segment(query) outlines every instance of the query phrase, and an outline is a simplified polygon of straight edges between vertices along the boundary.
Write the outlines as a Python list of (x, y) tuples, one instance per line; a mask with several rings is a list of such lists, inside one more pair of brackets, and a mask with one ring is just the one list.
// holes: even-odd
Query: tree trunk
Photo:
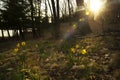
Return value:
[(55, 23), (57, 18), (56, 9), (54, 0), (51, 0), (52, 7), (53, 13), (54, 22), (53, 20), (54, 24)]
[(55, 1), (57, 2), (57, 19), (59, 22), (60, 15), (59, 9), (60, 10), (59, 4), (59, 0)]
[(64, 1), (65, 7), (64, 12), (65, 10), (64, 14), (67, 15), (67, 5), (66, 1)]
[(60, 9), (59, 0), (56, 0), (57, 8), (57, 18), (56, 22), (57, 34), (57, 38), (60, 37)]
[(49, 9), (50, 7), (51, 17), (53, 14), (52, 10), (49, 0), (46, 1), (48, 1)]
[[(51, 0), (52, 8), (53, 9), (53, 18), (54, 20), (53, 20), (53, 24), (55, 25), (53, 26), (53, 33), (52, 33), (55, 38), (58, 38), (59, 37), (58, 17), (57, 14), (58, 12), (56, 12), (57, 10), (55, 6), (55, 1), (54, 0)], [(56, 2), (59, 3), (59, 2)], [(58, 0), (58, 1), (60, 1)]]
[(38, 4), (38, 12), (39, 14), (38, 15), (40, 20), (41, 16), (41, 11), (40, 13), (41, 9), (41, 0)]
[(84, 0), (76, 0), (77, 6), (81, 6), (84, 5)]
[(47, 0), (45, 0), (45, 17), (47, 17)]
[(33, 4), (33, 0), (29, 0), (31, 8), (31, 17), (32, 23), (31, 24), (32, 28), (33, 38), (36, 38), (36, 36), (34, 24), (34, 9)]
[(7, 28), (8, 37), (10, 38), (11, 37), (8, 29)]
[(19, 31), (20, 37), (22, 40), (25, 40), (24, 33), (23, 35), (22, 29), (23, 28), (19, 27)]
[(70, 0), (68, 0), (68, 4), (69, 16), (71, 16), (71, 11), (70, 4)]
[(4, 33), (3, 29), (1, 30), (2, 36), (3, 40), (5, 36), (4, 37)]
[(15, 29), (12, 34), (13, 34), (13, 35), (15, 39), (16, 41), (16, 39), (19, 40), (18, 30)]

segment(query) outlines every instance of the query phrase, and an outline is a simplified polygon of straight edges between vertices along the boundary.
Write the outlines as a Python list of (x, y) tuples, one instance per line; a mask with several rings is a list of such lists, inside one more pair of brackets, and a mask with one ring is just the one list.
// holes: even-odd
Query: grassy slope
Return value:
[[(110, 33), (109, 35), (103, 36), (98, 36), (93, 34), (89, 34), (85, 36), (81, 39), (78, 38), (73, 41), (61, 40), (39, 40), (27, 41), (25, 46), (20, 46), (19, 50), (16, 54), (13, 50), (13, 48), (11, 50), (4, 52), (1, 54), (0, 55), (0, 80), (27, 80), (25, 79), (34, 80), (103, 80), (115, 80), (119, 79), (119, 75), (120, 75), (119, 71), (120, 71), (119, 65), (120, 49), (120, 40), (119, 42), (120, 37), (118, 36), (113, 36), (111, 35), (115, 33)], [(81, 53), (72, 53), (70, 50), (71, 47), (75, 47), (76, 43), (77, 44), (80, 46), (78, 50), (80, 49), (80, 50), (84, 48), (88, 52), (84, 55), (81, 55)], [(15, 46), (13, 47), (15, 48), (17, 47)]]

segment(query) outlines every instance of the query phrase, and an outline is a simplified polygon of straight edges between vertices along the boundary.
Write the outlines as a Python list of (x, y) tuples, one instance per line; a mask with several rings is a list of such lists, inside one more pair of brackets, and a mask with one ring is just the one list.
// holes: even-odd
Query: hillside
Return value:
[(120, 39), (119, 32), (111, 32), (100, 35), (91, 33), (81, 37), (78, 33), (76, 33), (67, 39), (63, 39), (55, 40), (51, 39), (47, 40), (32, 40), (24, 42), (21, 42), (15, 43), (14, 47), (11, 47), (11, 49), (1, 53), (0, 56), (0, 80), (119, 80), (120, 76), (120, 61), (119, 63), (120, 57)]

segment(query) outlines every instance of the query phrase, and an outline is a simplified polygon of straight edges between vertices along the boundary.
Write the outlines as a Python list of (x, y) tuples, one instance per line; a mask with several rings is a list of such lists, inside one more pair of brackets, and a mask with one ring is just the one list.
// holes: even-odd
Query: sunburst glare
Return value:
[(96, 13), (97, 11), (98, 13), (101, 8), (103, 3), (101, 0), (100, 0), (90, 0), (90, 10)]

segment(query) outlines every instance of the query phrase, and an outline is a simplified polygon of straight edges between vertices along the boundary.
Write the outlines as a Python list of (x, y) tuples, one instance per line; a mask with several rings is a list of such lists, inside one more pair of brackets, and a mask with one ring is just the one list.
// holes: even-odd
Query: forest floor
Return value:
[[(57, 40), (51, 39), (39, 39), (26, 41), (22, 41), (10, 42), (12, 41), (0, 43), (1, 50), (0, 57), (0, 80), (119, 80), (120, 78), (120, 39), (119, 32), (113, 32), (105, 33), (100, 35), (100, 34), (89, 33), (89, 34), (83, 36), (79, 35), (79, 30), (77, 34), (75, 31), (74, 34), (71, 33), (66, 36), (62, 38)], [(75, 28), (74, 24), (72, 28)]]

